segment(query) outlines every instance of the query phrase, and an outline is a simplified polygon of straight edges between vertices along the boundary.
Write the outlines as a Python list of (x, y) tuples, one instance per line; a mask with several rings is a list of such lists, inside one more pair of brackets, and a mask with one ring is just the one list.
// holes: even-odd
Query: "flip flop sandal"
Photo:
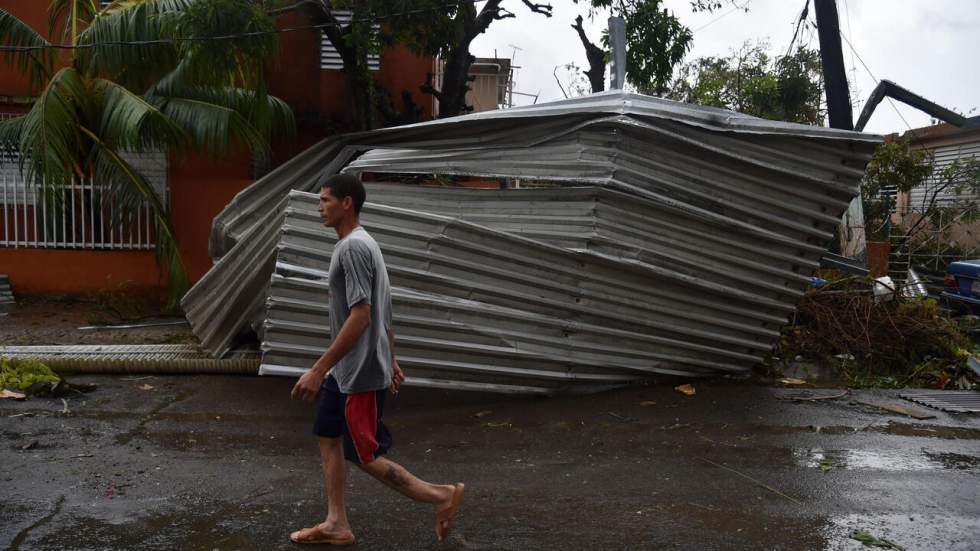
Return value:
[(436, 513), (436, 522), (435, 529), (438, 541), (444, 541), (452, 529), (454, 517), (462, 501), (465, 487), (464, 483), (458, 483), (454, 485), (454, 491), (450, 506)]
[(339, 537), (320, 534), (313, 537), (304, 537), (299, 534), (305, 532), (316, 531), (315, 527), (306, 528), (290, 534), (289, 538), (293, 543), (302, 544), (323, 544), (341, 546), (353, 545), (355, 541), (353, 534), (347, 537)]

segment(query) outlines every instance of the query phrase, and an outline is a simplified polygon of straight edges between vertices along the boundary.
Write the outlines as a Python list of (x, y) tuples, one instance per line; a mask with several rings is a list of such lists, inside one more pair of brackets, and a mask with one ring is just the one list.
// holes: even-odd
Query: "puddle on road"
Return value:
[(816, 425), (750, 425), (748, 430), (757, 433), (781, 434), (814, 433), (837, 435), (842, 435), (863, 432), (871, 432), (889, 435), (933, 438), (951, 440), (980, 440), (980, 429), (976, 428), (959, 426), (945, 426), (937, 424), (921, 424), (890, 421), (885, 424), (876, 424), (863, 426), (833, 425), (820, 426)]
[(887, 471), (957, 470), (980, 470), (980, 457), (954, 453), (923, 451), (919, 452), (895, 451), (880, 451), (845, 449), (799, 448), (792, 451), (797, 463), (805, 467), (832, 470), (840, 469), (853, 470), (863, 469)]
[(866, 550), (872, 549), (849, 536), (858, 529), (880, 539), (885, 539), (908, 550), (919, 549), (940, 549), (946, 551), (964, 551), (976, 549), (976, 534), (980, 532), (980, 519), (953, 514), (929, 515), (911, 514), (849, 514), (829, 518), (822, 531), (826, 541), (825, 549), (846, 550)]
[(902, 423), (891, 421), (886, 425), (873, 426), (868, 429), (870, 431), (902, 436), (925, 437), (945, 439), (975, 440), (980, 439), (980, 429), (965, 427), (954, 427), (938, 425), (932, 425), (909, 423)]

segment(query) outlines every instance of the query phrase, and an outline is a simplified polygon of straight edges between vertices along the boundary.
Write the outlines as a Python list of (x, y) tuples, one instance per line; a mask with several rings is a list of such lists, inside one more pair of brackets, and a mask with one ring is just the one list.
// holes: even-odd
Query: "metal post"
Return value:
[(608, 22), (609, 30), (609, 42), (611, 50), (611, 63), (610, 67), (611, 77), (610, 89), (622, 89), (625, 83), (626, 65), (626, 31), (625, 22), (624, 17), (614, 16), (609, 18)]

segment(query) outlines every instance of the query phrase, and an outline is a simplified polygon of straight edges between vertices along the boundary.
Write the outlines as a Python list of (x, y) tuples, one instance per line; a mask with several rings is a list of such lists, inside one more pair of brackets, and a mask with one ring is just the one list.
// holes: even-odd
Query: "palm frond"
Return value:
[(162, 98), (158, 101), (173, 97), (196, 100), (212, 104), (232, 110), (239, 114), (267, 141), (295, 134), (295, 121), (293, 113), (288, 104), (279, 98), (266, 94), (262, 88), (255, 90), (226, 86), (203, 86), (194, 84), (193, 73), (189, 68), (195, 58), (189, 55), (170, 73), (161, 78), (147, 93), (147, 98)]
[(42, 49), (20, 51), (12, 50), (7, 50), (4, 56), (6, 63), (15, 65), (19, 71), (28, 75), (32, 87), (40, 87), (50, 75), (54, 60), (53, 51), (45, 47), (50, 45), (40, 34), (25, 23), (5, 10), (0, 9), (0, 45), (18, 48), (40, 48)]
[(96, 15), (97, 18), (122, 10), (128, 9), (137, 4), (141, 3), (143, 0), (113, 0), (112, 2), (102, 7)]
[(180, 126), (144, 99), (116, 83), (105, 79), (93, 79), (92, 88), (101, 97), (102, 114), (97, 133), (102, 140), (114, 146), (128, 151), (167, 150), (173, 147), (181, 147), (187, 142), (188, 136)]
[(96, 0), (53, 0), (48, 9), (48, 25), (49, 35), (53, 37), (59, 36), (56, 32), (59, 22), (62, 26), (60, 34), (61, 42), (75, 44), (78, 36), (92, 20), (98, 10)]
[(20, 142), (23, 124), (26, 116), (22, 115), (6, 119), (0, 119), (0, 150), (4, 147), (15, 148)]
[(278, 97), (267, 94), (266, 99), (268, 106), (269, 125), (271, 130), (270, 137), (274, 139), (290, 137), (296, 134), (296, 125), (294, 115), (292, 109), (285, 101)]
[(171, 70), (178, 63), (178, 49), (171, 43), (138, 45), (127, 45), (121, 43), (166, 40), (171, 38), (181, 12), (191, 4), (192, 0), (148, 0), (140, 2), (133, 1), (115, 2), (97, 14), (91, 23), (78, 37), (78, 44), (96, 46), (77, 52), (77, 63), (88, 74), (106, 76), (132, 89), (145, 89), (156, 77)]
[(291, 108), (281, 99), (267, 94), (262, 90), (252, 90), (230, 87), (211, 87), (209, 88), (199, 88), (184, 92), (184, 96), (188, 96), (217, 105), (232, 109), (240, 114), (267, 139), (284, 135), (292, 135), (295, 131), (295, 122)]
[[(27, 181), (49, 186), (58, 186), (85, 172), (78, 161), (79, 154), (87, 149), (84, 139), (79, 135), (78, 129), (91, 111), (85, 84), (78, 73), (70, 66), (58, 71), (51, 79), (28, 113), (18, 120), (19, 134), (14, 141), (21, 152), (21, 171)], [(9, 129), (11, 139), (14, 131)]]
[(153, 212), (156, 241), (155, 251), (158, 264), (166, 270), (169, 299), (168, 307), (175, 308), (189, 287), (189, 278), (178, 248), (174, 230), (169, 218), (169, 214), (162, 201), (145, 178), (120, 156), (118, 150), (102, 140), (89, 129), (81, 126), (80, 131), (96, 145), (91, 154), (95, 180), (106, 185), (109, 197), (118, 213), (112, 223), (117, 223), (126, 217), (131, 217), (147, 203)]
[[(275, 20), (269, 16), (261, 2), (250, 0), (211, 0), (207, 2), (195, 2), (175, 20), (174, 32), (176, 36), (190, 37), (213, 36), (238, 36), (234, 39), (204, 42), (188, 41), (180, 43), (181, 58), (194, 61), (188, 68), (193, 75), (189, 82), (196, 84), (213, 84), (227, 78), (224, 84), (259, 90), (264, 84), (265, 64), (277, 56), (278, 42), (275, 32)], [(265, 34), (242, 36), (256, 32)]]
[(164, 113), (191, 136), (193, 145), (213, 157), (227, 153), (237, 143), (246, 147), (259, 157), (268, 156), (270, 147), (264, 136), (243, 116), (233, 109), (203, 100), (184, 97), (155, 97), (150, 100)]

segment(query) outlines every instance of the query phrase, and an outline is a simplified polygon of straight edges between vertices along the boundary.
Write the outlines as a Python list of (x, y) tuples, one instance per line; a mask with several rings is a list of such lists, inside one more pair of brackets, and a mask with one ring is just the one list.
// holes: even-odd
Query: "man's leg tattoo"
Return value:
[(396, 466), (389, 466), (384, 475), (384, 479), (385, 483), (392, 487), (397, 489), (405, 486), (407, 482)]

